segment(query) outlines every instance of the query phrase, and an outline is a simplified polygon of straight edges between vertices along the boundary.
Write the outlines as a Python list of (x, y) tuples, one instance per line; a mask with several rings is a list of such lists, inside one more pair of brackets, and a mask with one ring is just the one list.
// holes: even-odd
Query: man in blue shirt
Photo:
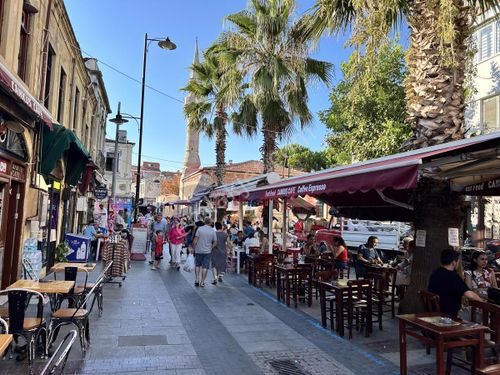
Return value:
[(98, 224), (95, 222), (90, 221), (86, 227), (83, 232), (84, 237), (90, 238), (91, 240), (91, 252), (94, 257), (96, 254), (98, 238), (103, 237), (103, 234), (99, 233), (98, 232)]
[(374, 236), (370, 236), (365, 244), (359, 246), (355, 265), (356, 277), (358, 278), (362, 278), (366, 277), (367, 272), (366, 265), (373, 264), (379, 265), (383, 264), (383, 263), (375, 247), (376, 247), (379, 241), (378, 237)]

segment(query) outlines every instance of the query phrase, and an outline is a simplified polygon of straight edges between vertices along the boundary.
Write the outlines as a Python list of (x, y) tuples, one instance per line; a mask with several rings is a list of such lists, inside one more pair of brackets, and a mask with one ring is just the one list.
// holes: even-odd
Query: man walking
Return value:
[[(207, 272), (210, 267), (212, 249), (217, 245), (217, 238), (216, 233), (212, 227), (210, 218), (206, 217), (204, 220), (204, 225), (197, 229), (193, 242), (193, 246), (195, 253), (195, 286), (205, 287), (205, 283)], [(201, 272), (201, 284), (200, 281), (200, 270)]]

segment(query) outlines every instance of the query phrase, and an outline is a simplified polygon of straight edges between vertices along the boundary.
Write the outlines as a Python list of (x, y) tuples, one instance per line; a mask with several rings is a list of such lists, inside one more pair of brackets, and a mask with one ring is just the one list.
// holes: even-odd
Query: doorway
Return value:
[(4, 210), (7, 209), (2, 225), (5, 229), (3, 238), (4, 240), (4, 255), (1, 288), (4, 289), (17, 280), (18, 268), (21, 242), (22, 211), (23, 193), (24, 189), (22, 189), (23, 184), (11, 180), (10, 189), (7, 184), (3, 189), (3, 194), (2, 203), (6, 203)]

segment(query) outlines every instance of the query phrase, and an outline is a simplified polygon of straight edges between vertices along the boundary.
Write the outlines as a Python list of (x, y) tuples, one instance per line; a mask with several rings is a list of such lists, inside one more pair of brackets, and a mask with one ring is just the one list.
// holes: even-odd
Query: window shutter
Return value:
[(495, 34), (496, 40), (496, 53), (500, 53), (500, 21), (498, 21), (495, 23), (496, 27), (496, 36)]
[(492, 55), (493, 31), (492, 25), (489, 25), (481, 30), (481, 60), (483, 60), (491, 57)]

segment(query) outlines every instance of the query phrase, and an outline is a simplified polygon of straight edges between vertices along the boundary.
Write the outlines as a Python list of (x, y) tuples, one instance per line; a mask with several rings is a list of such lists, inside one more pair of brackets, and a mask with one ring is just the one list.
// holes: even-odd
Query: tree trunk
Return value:
[(448, 228), (458, 228), (461, 235), (465, 214), (463, 197), (451, 191), (448, 183), (425, 178), (421, 178), (418, 185), (417, 194), (414, 205), (415, 211), (414, 221), (415, 231), (420, 230), (426, 231), (425, 247), (416, 247), (413, 260), (410, 285), (406, 294), (400, 305), (400, 313), (411, 313), (420, 311), (421, 309), (418, 297), (418, 291), (422, 289), (427, 290), (429, 278), (432, 272), (440, 266), (440, 254), (441, 250), (448, 248)]
[(262, 161), (264, 166), (263, 173), (268, 173), (274, 171), (274, 154), (277, 148), (276, 143), (276, 133), (270, 130), (273, 128), (268, 124), (264, 122), (262, 131), (263, 135), (263, 144), (260, 149), (262, 156)]
[[(466, 40), (470, 32), (470, 13), (462, 10), (455, 20), (455, 29), (456, 33), (453, 45), (441, 45), (438, 21), (439, 11), (439, 2), (431, 2), (427, 0), (415, 0), (410, 2), (410, 8), (408, 22), (411, 32), (408, 56), (408, 75), (405, 85), (407, 100), (407, 120), (414, 130), (414, 136), (412, 140), (413, 148), (425, 147), (464, 138), (464, 111), (465, 105), (464, 80), (467, 57), (466, 53), (467, 49)], [(463, 0), (456, 0), (455, 7), (463, 6)]]
[[(226, 166), (225, 161), (225, 153), (227, 145), (226, 141), (227, 137), (226, 128), (226, 117), (223, 108), (219, 107), (217, 108), (216, 117), (214, 122), (215, 130), (215, 142), (216, 164), (216, 183), (218, 187), (224, 184), (225, 170)], [(227, 199), (224, 198), (224, 201), (217, 201), (217, 215), (216, 220), (221, 222), (226, 213), (226, 209)]]

